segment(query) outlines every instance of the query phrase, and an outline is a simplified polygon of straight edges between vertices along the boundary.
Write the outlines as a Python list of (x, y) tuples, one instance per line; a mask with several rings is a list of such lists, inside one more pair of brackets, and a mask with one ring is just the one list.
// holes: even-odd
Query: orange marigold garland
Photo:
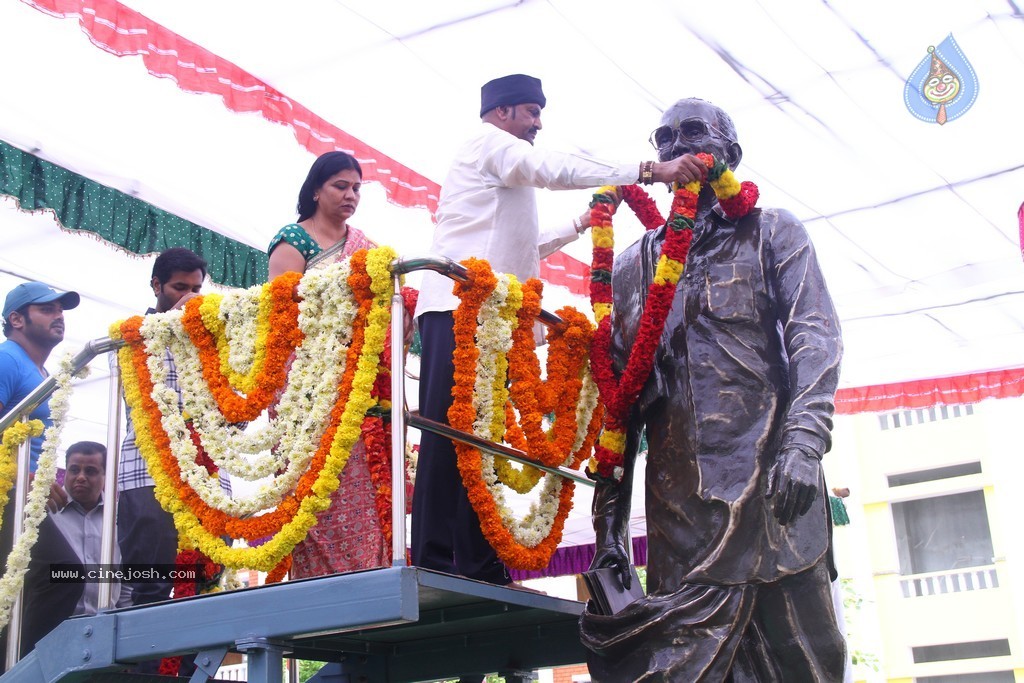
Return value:
[(302, 339), (302, 334), (298, 327), (298, 304), (291, 294), (301, 278), (301, 274), (288, 272), (270, 282), (271, 307), (269, 331), (262, 373), (253, 391), (243, 397), (233, 390), (229, 377), (224, 374), (217, 342), (204, 322), (200, 308), (203, 297), (195, 297), (186, 303), (181, 324), (198, 352), (207, 384), (227, 422), (246, 422), (256, 419), (271, 403), (286, 381), (288, 360)]
[[(132, 406), (137, 435), (153, 440), (155, 454), (159, 455), (158, 462), (147, 465), (169, 476), (177, 491), (177, 498), (200, 522), (211, 535), (254, 540), (278, 533), (296, 514), (302, 501), (311, 494), (324, 466), (350, 395), (363, 345), (367, 318), (373, 303), (370, 277), (366, 269), (366, 250), (361, 250), (352, 256), (352, 272), (348, 281), (360, 304), (353, 326), (352, 341), (348, 349), (346, 369), (339, 384), (338, 395), (330, 413), (328, 426), (307, 471), (302, 475), (293, 493), (285, 498), (273, 511), (245, 519), (234, 517), (208, 505), (183, 478), (177, 461), (170, 449), (169, 436), (163, 428), (159, 410), (152, 398), (153, 383), (149, 373), (145, 345), (140, 332), (142, 318), (137, 316), (124, 321), (120, 326), (121, 335), (127, 345), (127, 353), (138, 385), (140, 406)], [(290, 287), (287, 296), (291, 299)]]
[[(676, 187), (665, 238), (653, 281), (649, 289), (637, 336), (621, 377), (615, 373), (610, 356), (613, 252), (612, 217), (615, 211), (615, 204), (603, 193), (595, 194), (591, 207), (591, 221), (594, 250), (592, 270), (591, 300), (598, 327), (591, 346), (591, 368), (606, 409), (604, 430), (587, 470), (592, 478), (615, 482), (621, 481), (625, 442), (625, 427), (628, 411), (636, 401), (651, 371), (654, 357), (690, 247), (701, 182)], [(707, 154), (698, 154), (708, 170), (707, 178), (727, 216), (734, 220), (745, 216), (755, 206), (758, 195), (757, 187), (751, 182), (738, 183), (726, 164)], [(642, 208), (638, 213), (648, 230), (658, 226), (656, 220), (659, 216), (641, 196), (647, 194), (635, 185), (621, 188), (628, 205)]]
[[(548, 466), (560, 465), (571, 451), (577, 435), (576, 405), (582, 388), (582, 375), (594, 327), (583, 314), (569, 307), (559, 310), (558, 314), (566, 324), (563, 328), (548, 332), (547, 380), (541, 381), (539, 363), (536, 355), (533, 328), (541, 309), (542, 283), (538, 280), (532, 279), (523, 284), (523, 304), (518, 313), (518, 325), (513, 334), (513, 344), (509, 354), (510, 395), (520, 415), (520, 423), (528, 445), (525, 451), (534, 459)], [(555, 417), (551, 436), (543, 430), (543, 417), (554, 412)]]
[[(482, 454), (478, 449), (456, 441), (459, 470), (484, 534), (504, 563), (516, 569), (540, 569), (547, 565), (560, 540), (565, 520), (572, 505), (573, 482), (564, 482), (559, 486), (552, 524), (546, 536), (530, 547), (521, 543), (505, 525), (484, 476)], [(573, 359), (564, 357), (578, 348), (579, 342), (570, 334), (563, 353), (556, 351), (547, 387), (539, 382), (539, 368), (535, 356), (529, 361), (525, 348), (533, 349), (532, 335), (527, 343), (523, 330), (531, 329), (540, 307), (531, 301), (532, 320), (519, 319), (516, 333), (520, 339), (519, 355), (510, 365), (509, 375), (517, 374), (522, 388), (533, 388), (521, 409), (535, 432), (533, 436), (542, 451), (550, 451), (552, 443), (541, 427), (542, 409), (563, 398), (569, 398), (570, 410), (560, 410), (562, 426), (571, 436), (563, 437), (568, 443), (555, 464), (562, 464), (570, 454), (577, 437), (576, 403), (581, 389), (575, 388), (576, 396), (568, 397), (576, 377), (583, 368), (572, 369)], [(449, 424), (462, 431), (473, 434), (476, 415), (473, 396), (479, 352), (476, 345), (476, 334), (480, 309), (497, 285), (497, 280), (486, 261), (470, 259), (462, 263), (468, 269), (468, 281), (456, 285), (456, 293), (462, 301), (454, 316), (455, 352), (455, 382), (452, 405), (448, 412)], [(597, 419), (591, 419), (587, 436), (576, 454), (589, 452), (601, 420), (594, 412)], [(506, 424), (515, 424), (514, 411), (506, 405)], [(524, 308), (528, 291), (539, 293), (539, 286), (524, 287)], [(514, 442), (519, 440), (520, 430), (513, 428), (508, 435)], [(578, 324), (569, 312), (570, 329)], [(585, 344), (578, 356), (586, 358)], [(557, 385), (559, 381), (570, 386), (569, 390)], [(590, 330), (589, 321), (583, 328)]]
[(269, 572), (268, 572), (265, 580), (265, 584), (271, 584), (281, 582), (290, 571), (293, 562), (293, 558), (292, 554), (288, 554)]
[[(170, 437), (163, 428), (158, 407), (152, 398), (153, 384), (147, 364), (147, 356), (139, 329), (143, 319), (137, 316), (122, 322), (121, 332), (128, 348), (129, 358), (138, 383), (140, 405), (132, 405), (132, 416), (138, 438), (152, 440), (159, 462), (146, 461), (150, 469), (155, 467), (169, 476), (177, 492), (177, 497), (213, 535), (254, 540), (277, 533), (294, 515), (298, 508), (299, 499), (298, 492), (284, 499), (275, 510), (269, 513), (245, 519), (236, 518), (208, 505), (183, 478), (179, 465), (170, 448)], [(300, 478), (300, 485), (304, 484), (304, 496), (308, 493), (323, 466), (325, 458), (315, 456), (308, 471)]]

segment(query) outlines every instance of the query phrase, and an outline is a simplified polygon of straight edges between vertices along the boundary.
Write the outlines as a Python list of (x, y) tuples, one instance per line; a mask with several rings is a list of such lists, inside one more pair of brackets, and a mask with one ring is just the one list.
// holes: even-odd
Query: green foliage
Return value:
[(847, 645), (850, 650), (852, 665), (857, 666), (863, 666), (876, 672), (879, 671), (880, 664), (878, 656), (871, 652), (865, 651), (858, 646), (857, 630), (859, 613), (865, 602), (864, 598), (856, 589), (852, 579), (840, 578), (840, 585), (842, 593), (844, 613), (846, 628)]
[[(325, 664), (325, 662), (309, 660), (298, 660), (299, 683), (305, 683), (317, 673)], [(285, 660), (283, 670), (283, 680), (288, 682), (288, 673), (287, 662)]]

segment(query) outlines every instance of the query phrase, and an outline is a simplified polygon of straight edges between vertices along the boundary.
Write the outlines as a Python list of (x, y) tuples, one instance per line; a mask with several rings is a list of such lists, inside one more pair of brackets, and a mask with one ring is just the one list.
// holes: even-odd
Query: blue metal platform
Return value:
[(215, 673), (228, 650), (246, 653), (251, 683), (278, 683), (282, 679), (282, 657), (338, 662), (330, 678), (337, 683), (407, 683), (487, 673), (525, 671), (586, 661), (576, 630), (583, 603), (479, 582), (412, 567), (394, 567), (277, 584), (111, 611), (92, 616), (69, 619), (39, 642), (35, 650), (0, 678), (1, 683), (47, 683), (83, 681), (96, 674), (121, 670), (130, 663), (195, 652), (198, 670), (192, 681), (199, 682)]

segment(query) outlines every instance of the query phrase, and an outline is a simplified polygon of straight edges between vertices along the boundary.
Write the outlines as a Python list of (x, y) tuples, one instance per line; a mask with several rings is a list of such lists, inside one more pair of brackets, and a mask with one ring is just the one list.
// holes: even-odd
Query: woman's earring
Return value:
[(314, 202), (318, 202), (318, 200), (319, 196), (315, 194), (313, 198)]

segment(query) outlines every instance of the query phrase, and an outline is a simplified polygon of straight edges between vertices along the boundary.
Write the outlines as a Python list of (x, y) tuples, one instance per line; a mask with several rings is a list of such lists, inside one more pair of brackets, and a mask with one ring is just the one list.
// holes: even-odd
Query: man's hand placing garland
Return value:
[(816, 497), (821, 475), (821, 466), (819, 458), (795, 447), (781, 453), (771, 467), (768, 474), (768, 487), (765, 496), (769, 499), (774, 498), (774, 514), (780, 524), (788, 525), (809, 511)]
[(675, 183), (682, 185), (692, 182), (702, 181), (707, 175), (707, 166), (693, 154), (685, 154), (669, 161), (655, 162), (652, 169), (654, 182)]

